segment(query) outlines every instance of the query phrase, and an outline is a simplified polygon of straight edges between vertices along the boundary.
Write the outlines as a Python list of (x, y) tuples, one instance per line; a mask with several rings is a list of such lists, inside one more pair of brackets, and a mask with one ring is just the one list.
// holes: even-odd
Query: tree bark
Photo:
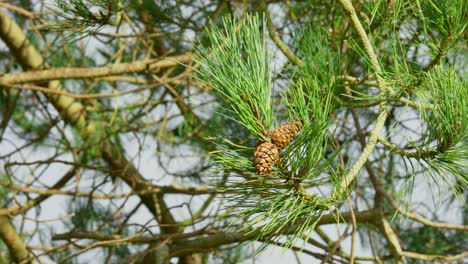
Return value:
[[(146, 194), (139, 195), (145, 205), (156, 218), (161, 225), (161, 233), (173, 233), (177, 231), (176, 223), (163, 198), (163, 194), (159, 193), (154, 195), (148, 192), (152, 186), (125, 157), (123, 151), (115, 145), (108, 139), (103, 139), (101, 146), (101, 153), (103, 158), (111, 168), (111, 175), (115, 177), (119, 177), (137, 193), (146, 191)], [(48, 65), (42, 56), (28, 40), (20, 28), (7, 14), (0, 10), (0, 37), (10, 49), (12, 55), (16, 57), (24, 69), (29, 70), (39, 70), (48, 68)], [(59, 95), (48, 96), (46, 93), (47, 97), (61, 115), (65, 122), (73, 126), (81, 132), (80, 134), (84, 137), (96, 132), (97, 127), (96, 122), (87, 119), (88, 115), (83, 104), (79, 101), (67, 96)], [(50, 89), (63, 90), (63, 88), (58, 80), (52, 80), (48, 85)]]
[(0, 216), (0, 237), (8, 248), (10, 255), (11, 259), (16, 263), (32, 263), (29, 259), (29, 252), (26, 247), (21, 237), (19, 236), (14, 227), (11, 223), (9, 218), (6, 216)]

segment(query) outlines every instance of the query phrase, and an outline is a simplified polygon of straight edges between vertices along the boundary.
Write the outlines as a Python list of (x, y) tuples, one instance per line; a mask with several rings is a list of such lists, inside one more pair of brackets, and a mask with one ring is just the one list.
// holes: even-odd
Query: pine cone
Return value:
[(302, 128), (302, 124), (299, 120), (295, 120), (284, 124), (280, 126), (271, 132), (270, 135), (272, 141), (277, 147), (281, 149), (285, 147), (295, 136), (300, 130)]
[(257, 171), (257, 175), (265, 175), (270, 174), (272, 170), (272, 165), (279, 160), (279, 151), (276, 145), (269, 142), (260, 141), (257, 144), (255, 151), (255, 162)]

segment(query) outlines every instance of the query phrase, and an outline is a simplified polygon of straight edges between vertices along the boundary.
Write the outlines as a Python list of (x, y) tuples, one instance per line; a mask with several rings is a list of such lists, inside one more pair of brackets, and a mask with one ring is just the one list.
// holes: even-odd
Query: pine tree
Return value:
[[(466, 81), (466, 34), (468, 1), (457, 0), (288, 1), (173, 1), (71, 0), (37, 1), (0, 1), (0, 251), (0, 262), (32, 263), (41, 262), (74, 263), (237, 263), (256, 258), (269, 259), (261, 251), (282, 249), (296, 254), (298, 262), (354, 263), (367, 261), (397, 263), (462, 262), (466, 257), (468, 161), (468, 93)], [(372, 255), (364, 255), (362, 248), (371, 248)], [(278, 264), (290, 261), (285, 256)]]

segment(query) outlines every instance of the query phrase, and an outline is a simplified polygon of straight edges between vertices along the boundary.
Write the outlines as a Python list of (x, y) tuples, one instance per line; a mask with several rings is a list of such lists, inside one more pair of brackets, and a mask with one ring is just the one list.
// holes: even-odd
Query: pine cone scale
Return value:
[(257, 145), (255, 152), (255, 161), (257, 173), (257, 175), (266, 175), (271, 173), (274, 164), (279, 158), (279, 151), (276, 145), (273, 144), (269, 142), (258, 142)]
[(287, 144), (289, 144), (296, 135), (300, 130), (302, 127), (302, 123), (298, 120), (294, 121), (292, 121), (282, 125), (277, 128), (270, 133), (270, 137), (273, 143), (280, 149), (284, 148)]

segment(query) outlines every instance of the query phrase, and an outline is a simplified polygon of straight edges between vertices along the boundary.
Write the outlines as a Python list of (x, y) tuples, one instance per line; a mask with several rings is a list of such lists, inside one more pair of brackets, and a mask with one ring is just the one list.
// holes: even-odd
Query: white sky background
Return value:
[[(138, 148), (138, 144), (129, 140), (124, 140), (124, 147), (127, 157), (131, 159), (145, 178), (158, 180), (157, 184), (172, 184), (178, 182), (169, 177), (160, 178), (162, 174), (162, 170), (157, 161), (156, 154), (156, 140), (152, 138), (146, 138), (146, 147), (142, 152)], [(43, 220), (61, 219), (67, 216), (70, 198), (56, 195), (41, 204), (41, 210), (38, 219)], [(413, 194), (412, 200), (417, 207), (417, 212), (426, 215), (440, 206), (432, 201), (443, 200), (443, 197), (431, 197), (434, 190), (430, 191), (428, 184), (418, 184)], [(246, 263), (296, 263), (296, 257), (289, 251), (282, 255), (283, 249), (271, 246), (266, 252), (252, 260), (246, 261)], [(0, 160), (0, 167), (3, 171), (4, 162), (21, 161), (29, 161), (40, 160), (52, 153), (53, 149), (40, 148), (36, 150), (28, 147), (19, 154), (15, 154), (7, 160)], [(24, 143), (23, 139), (15, 137), (11, 131), (7, 130), (0, 145), (0, 155), (4, 155)], [(458, 201), (450, 210), (439, 213), (439, 220), (454, 223), (460, 223), (462, 215), (462, 201)], [(50, 167), (41, 179), (42, 183), (53, 183), (67, 171), (63, 166), (58, 165)], [(62, 224), (60, 220), (40, 224), (42, 232), (47, 230), (46, 226), (56, 233), (66, 232), (70, 230)], [(143, 205), (132, 218), (132, 222), (144, 223), (151, 220), (151, 216)], [(345, 225), (329, 225), (322, 228), (333, 239), (338, 239)], [(91, 40), (87, 44), (87, 52), (89, 56), (96, 58), (100, 57), (96, 47), (107, 48), (101, 43)], [(275, 59), (273, 69), (280, 70), (285, 61), (283, 54), (277, 50), (274, 45), (270, 42)], [(194, 158), (190, 160), (186, 159), (173, 162), (171, 169), (178, 170), (189, 167), (198, 161)], [(16, 167), (13, 171), (16, 177), (23, 179), (31, 179), (32, 175), (26, 168)], [(97, 263), (96, 251), (91, 251), (80, 256), (80, 262)], [(357, 236), (357, 256), (372, 256), (370, 249), (361, 245), (359, 236)], [(188, 201), (189, 196), (177, 196), (171, 195), (167, 201), (169, 206), (177, 205), (184, 201)], [(319, 263), (321, 262), (305, 254), (299, 254), (302, 263)], [(32, 232), (36, 227), (34, 222), (26, 220), (23, 233)], [(139, 199), (135, 197), (127, 201), (126, 211), (131, 210), (138, 203)], [(185, 219), (188, 215), (185, 209), (172, 210), (177, 213), (177, 219)], [(343, 241), (341, 245), (345, 252), (349, 252), (351, 242), (349, 238)], [(282, 16), (275, 7), (272, 12), (275, 22), (280, 20)], [(41, 245), (37, 235), (35, 235), (28, 245)], [(27, 216), (31, 218), (36, 218), (35, 209), (28, 211)], [(118, 190), (123, 193), (128, 192), (129, 188), (125, 186)], [(82, 181), (79, 188), (84, 191), (87, 183)], [(117, 103), (125, 98), (114, 98), (112, 103)], [(310, 246), (306, 248), (316, 252), (322, 252)], [(0, 41), (0, 50), (5, 51), (5, 46)], [(317, 235), (313, 233), (312, 237), (323, 242)], [(54, 263), (46, 258), (41, 259), (46, 263)], [(103, 189), (111, 191), (112, 186), (108, 185)], [(72, 161), (70, 156), (65, 156), (61, 158)], [(409, 114), (402, 112), (401, 119)], [(200, 204), (200, 199), (195, 199), (195, 204)], [(68, 190), (76, 190), (70, 184)], [(189, 34), (187, 38), (193, 39), (193, 34)], [(19, 223), (20, 216), (16, 218), (15, 223)], [(405, 221), (409, 224), (415, 224), (411, 221)], [(426, 183), (423, 179), (417, 182)], [(415, 129), (419, 124), (415, 123)], [(112, 28), (108, 29), (112, 32)], [(5, 139), (10, 139), (10, 142)]]

